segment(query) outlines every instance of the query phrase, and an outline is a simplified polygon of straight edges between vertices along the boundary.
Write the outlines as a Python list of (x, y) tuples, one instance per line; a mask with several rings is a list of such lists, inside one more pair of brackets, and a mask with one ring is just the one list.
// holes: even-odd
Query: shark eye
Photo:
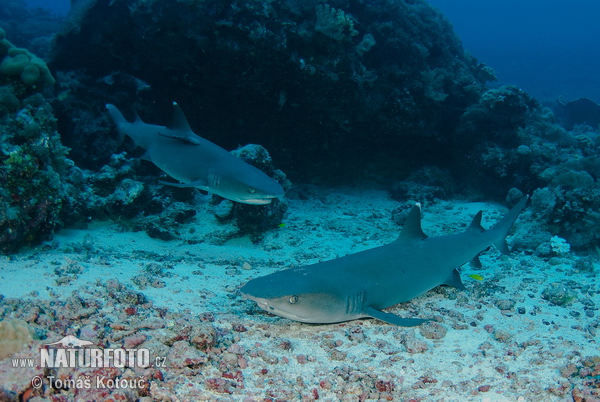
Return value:
[(248, 187), (248, 192), (252, 194), (254, 194), (256, 191), (256, 189), (250, 187), (249, 189)]
[(293, 304), (297, 303), (298, 299), (298, 297), (296, 296), (292, 296), (289, 298), (289, 302), (292, 304)]

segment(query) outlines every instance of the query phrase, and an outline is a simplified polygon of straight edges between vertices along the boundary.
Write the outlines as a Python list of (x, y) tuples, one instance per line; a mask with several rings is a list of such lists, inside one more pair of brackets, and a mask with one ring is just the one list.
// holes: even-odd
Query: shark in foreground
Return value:
[(168, 127), (143, 123), (139, 117), (132, 123), (127, 121), (117, 107), (111, 104), (106, 105), (109, 114), (115, 123), (121, 137), (126, 135), (132, 138), (136, 144), (146, 150), (143, 158), (149, 160), (166, 173), (182, 183), (162, 183), (179, 187), (195, 187), (241, 203), (261, 205), (270, 203), (272, 199), (284, 196), (284, 191), (280, 184), (255, 167), (234, 156), (229, 152), (213, 143), (193, 133), (180, 107), (174, 102), (174, 116), (172, 124)]
[(480, 268), (478, 255), (493, 245), (504, 254), (510, 253), (505, 238), (529, 198), (524, 196), (502, 219), (487, 231), (481, 225), (482, 211), (477, 213), (467, 230), (462, 233), (444, 236), (429, 237), (424, 234), (421, 227), (421, 209), (419, 203), (413, 207), (397, 240), (389, 244), (321, 263), (284, 270), (262, 277), (251, 280), (240, 289), (243, 296), (256, 302), (262, 309), (279, 316), (306, 323), (334, 323), (369, 317), (400, 326), (416, 326), (428, 320), (413, 318), (404, 318), (380, 310), (416, 297), (439, 285), (448, 285), (465, 290), (457, 268), (468, 262)]

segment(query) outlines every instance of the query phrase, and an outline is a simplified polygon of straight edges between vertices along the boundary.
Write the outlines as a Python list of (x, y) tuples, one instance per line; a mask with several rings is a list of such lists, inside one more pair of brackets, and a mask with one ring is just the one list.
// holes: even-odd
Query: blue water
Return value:
[(70, 4), (71, 0), (26, 0), (26, 3), (31, 7), (39, 7), (51, 10), (52, 12), (60, 15), (64, 15), (68, 12), (70, 8)]
[(600, 25), (597, 20), (600, 13), (600, 3), (596, 0), (579, 0), (575, 2), (567, 0), (544, 1), (540, 0), (430, 0), (429, 3), (441, 10), (452, 23), (466, 50), (495, 70), (501, 83), (517, 85), (539, 99), (553, 99), (561, 94), (569, 100), (585, 96), (600, 103)]

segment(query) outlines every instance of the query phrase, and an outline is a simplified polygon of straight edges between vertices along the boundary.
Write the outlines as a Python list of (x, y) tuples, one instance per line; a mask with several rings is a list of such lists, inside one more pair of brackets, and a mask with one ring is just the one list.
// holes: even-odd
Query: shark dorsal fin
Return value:
[(158, 132), (159, 135), (171, 138), (194, 145), (198, 145), (202, 144), (203, 139), (192, 131), (186, 118), (182, 110), (176, 102), (173, 102), (174, 111), (173, 115), (173, 119), (171, 123), (167, 128), (168, 132)]
[(179, 105), (175, 102), (173, 102), (173, 119), (170, 125), (167, 126), (167, 128), (172, 130), (186, 132), (192, 132), (188, 122), (182, 110)]
[(467, 232), (471, 232), (480, 233), (485, 231), (481, 224), (482, 215), (482, 211), (480, 209), (474, 217), (467, 230)]
[(422, 240), (428, 237), (422, 232), (421, 222), (421, 203), (416, 203), (412, 208), (407, 217), (403, 228), (397, 240)]

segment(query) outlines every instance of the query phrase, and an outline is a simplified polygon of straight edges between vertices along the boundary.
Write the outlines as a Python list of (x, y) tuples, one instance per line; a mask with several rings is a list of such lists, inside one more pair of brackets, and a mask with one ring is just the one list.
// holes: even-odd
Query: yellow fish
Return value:
[(484, 279), (481, 275), (477, 274), (469, 274), (468, 276), (478, 281), (482, 281)]

